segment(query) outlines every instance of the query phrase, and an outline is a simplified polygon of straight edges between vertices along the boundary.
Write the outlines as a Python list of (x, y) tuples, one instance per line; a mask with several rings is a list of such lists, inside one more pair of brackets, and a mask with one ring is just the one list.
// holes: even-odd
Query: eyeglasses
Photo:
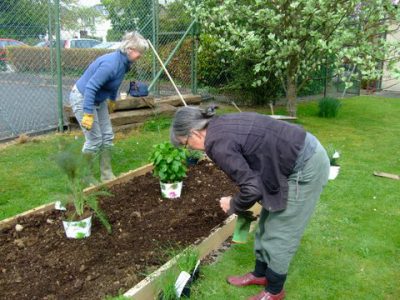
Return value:
[(191, 138), (191, 132), (188, 136), (187, 134), (187, 138), (185, 143), (184, 146), (185, 149), (188, 149), (188, 143), (190, 136)]

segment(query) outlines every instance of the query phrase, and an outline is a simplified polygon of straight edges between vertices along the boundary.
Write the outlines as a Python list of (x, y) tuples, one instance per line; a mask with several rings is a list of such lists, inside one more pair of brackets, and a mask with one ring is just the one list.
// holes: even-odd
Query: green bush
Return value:
[(220, 88), (220, 90), (223, 94), (235, 99), (238, 104), (249, 105), (262, 105), (283, 96), (284, 93), (281, 82), (271, 73), (265, 75), (269, 81), (259, 86), (255, 87), (251, 84), (255, 81), (254, 68), (257, 60), (249, 55), (244, 58), (240, 58), (234, 57), (232, 53), (220, 51), (217, 46), (216, 39), (208, 35), (204, 34), (200, 38), (201, 48), (198, 57), (198, 78), (200, 86), (204, 86)]
[(336, 117), (338, 113), (341, 106), (341, 102), (337, 98), (327, 97), (326, 97), (319, 100), (318, 105), (319, 109), (318, 114), (319, 117), (329, 118), (333, 118)]
[[(56, 49), (52, 49), (51, 53), (50, 48), (34, 47), (7, 47), (6, 52), (6, 57), (13, 65), (18, 72), (30, 72), (35, 73), (46, 72), (50, 73), (52, 69), (50, 53), (53, 55), (53, 69), (56, 62)], [(62, 63), (62, 69), (64, 74), (76, 73), (80, 74), (85, 70), (88, 65), (98, 57), (106, 53), (110, 52), (110, 50), (102, 49), (91, 49), (93, 48), (83, 49), (78, 48), (74, 49), (61, 49)]]
[(227, 70), (227, 63), (223, 62), (224, 58), (222, 54), (217, 51), (216, 40), (212, 37), (208, 35), (204, 34), (200, 36), (200, 44), (201, 50), (198, 54), (198, 76), (199, 84), (205, 86), (217, 87), (226, 84), (229, 76)]

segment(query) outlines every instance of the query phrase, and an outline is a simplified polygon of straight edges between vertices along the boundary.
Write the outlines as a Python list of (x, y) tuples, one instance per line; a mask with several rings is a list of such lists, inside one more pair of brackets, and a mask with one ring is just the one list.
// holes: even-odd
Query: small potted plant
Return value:
[(150, 157), (150, 160), (154, 166), (153, 173), (154, 176), (159, 178), (160, 180), (161, 193), (164, 198), (179, 198), (181, 194), (183, 177), (186, 177), (187, 168), (186, 166), (187, 150), (183, 148), (176, 148), (169, 142), (165, 142), (154, 145), (154, 150)]
[(90, 236), (91, 232), (92, 217), (93, 213), (105, 227), (109, 234), (111, 231), (111, 226), (106, 216), (99, 206), (98, 201), (99, 196), (112, 195), (106, 191), (99, 191), (88, 194), (83, 192), (85, 186), (87, 186), (87, 182), (85, 182), (85, 160), (83, 159), (81, 154), (75, 154), (70, 151), (61, 151), (56, 156), (56, 163), (67, 176), (67, 194), (62, 196), (59, 207), (65, 211), (63, 223), (67, 238), (74, 238), (78, 239)]
[(333, 146), (329, 146), (329, 147), (327, 150), (328, 155), (330, 160), (330, 167), (329, 176), (329, 180), (334, 180), (338, 175), (340, 170), (340, 166), (338, 162), (340, 157), (340, 152), (333, 148)]
[(187, 159), (186, 161), (188, 166), (192, 166), (197, 164), (200, 159), (203, 158), (204, 154), (202, 151), (196, 150), (188, 150), (188, 154)]
[(182, 252), (178, 255), (175, 255), (176, 259), (175, 262), (176, 264), (166, 271), (160, 278), (158, 283), (160, 291), (158, 298), (160, 300), (173, 300), (183, 298), (190, 298), (191, 286), (194, 281), (198, 279), (200, 268), (199, 251), (193, 247), (189, 247)]

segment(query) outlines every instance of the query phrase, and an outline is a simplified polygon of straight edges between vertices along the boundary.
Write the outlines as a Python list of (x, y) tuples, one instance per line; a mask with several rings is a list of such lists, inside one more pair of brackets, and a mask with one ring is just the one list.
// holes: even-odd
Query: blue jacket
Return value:
[(111, 53), (100, 56), (88, 66), (84, 73), (76, 83), (76, 86), (79, 91), (84, 97), (83, 109), (84, 113), (93, 114), (94, 106), (108, 99), (116, 101), (118, 90), (121, 84), (125, 74), (129, 71), (131, 64), (126, 55), (119, 50), (118, 50)]

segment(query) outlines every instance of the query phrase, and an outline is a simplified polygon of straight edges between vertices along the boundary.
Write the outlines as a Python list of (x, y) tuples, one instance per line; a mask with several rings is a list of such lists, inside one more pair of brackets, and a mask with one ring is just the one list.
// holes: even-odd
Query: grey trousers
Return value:
[[(94, 114), (94, 122), (91, 130), (89, 131), (85, 129), (81, 126), (83, 132), (85, 136), (85, 142), (83, 146), (82, 152), (87, 153), (92, 153), (97, 152), (103, 148), (108, 148), (113, 146), (114, 135), (108, 111), (107, 102), (105, 101), (95, 107), (93, 114)], [(74, 114), (80, 125), (83, 117), (83, 102), (84, 98), (82, 94), (74, 87), (70, 94), (69, 100), (69, 104), (72, 109)]]
[(315, 152), (306, 163), (302, 170), (289, 176), (288, 180), (289, 188), (287, 207), (285, 210), (277, 212), (269, 212), (263, 208), (261, 212), (257, 230), (255, 236), (255, 255), (257, 260), (267, 263), (270, 269), (279, 274), (287, 274), (290, 262), (294, 255), (298, 247), (305, 228), (315, 209), (318, 200), (322, 191), (328, 180), (329, 170), (329, 160), (324, 148), (318, 143)]

